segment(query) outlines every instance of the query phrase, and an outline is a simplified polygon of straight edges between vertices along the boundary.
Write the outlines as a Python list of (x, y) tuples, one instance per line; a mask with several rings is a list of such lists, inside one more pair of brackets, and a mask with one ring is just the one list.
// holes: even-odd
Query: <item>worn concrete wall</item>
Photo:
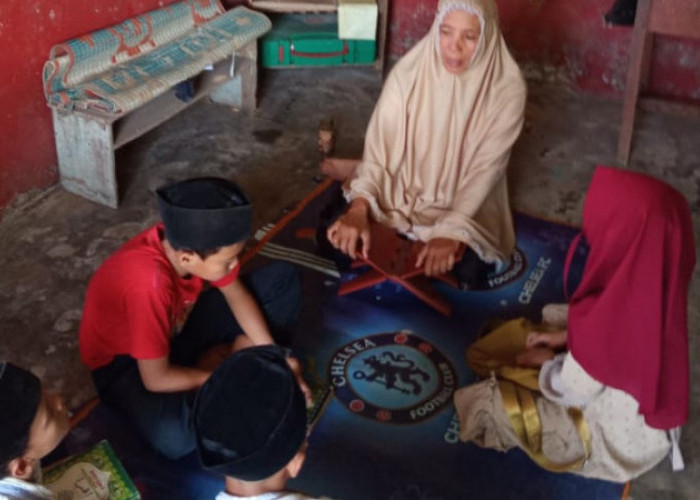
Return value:
[[(596, 93), (621, 95), (625, 82), (632, 31), (630, 27), (605, 26), (603, 16), (614, 0), (497, 0), (503, 32), (509, 46), (518, 60), (532, 76), (561, 79), (574, 83), (577, 88)], [(700, 101), (700, 41), (694, 41), (657, 37), (652, 64), (651, 90), (662, 95)], [(392, 0), (389, 52), (394, 56), (401, 55), (427, 32), (434, 16), (438, 0)]]
[(41, 71), (50, 49), (54, 44), (121, 21), (138, 13), (161, 6), (171, 2), (160, 0), (123, 0), (116, 2), (101, 0), (73, 0), (69, 2), (47, 2), (39, 0), (1, 0), (0, 5), (0, 72), (2, 79), (0, 86), (0, 209), (4, 208), (16, 195), (34, 188), (46, 187), (57, 181), (56, 156), (50, 113), (45, 104), (42, 86)]

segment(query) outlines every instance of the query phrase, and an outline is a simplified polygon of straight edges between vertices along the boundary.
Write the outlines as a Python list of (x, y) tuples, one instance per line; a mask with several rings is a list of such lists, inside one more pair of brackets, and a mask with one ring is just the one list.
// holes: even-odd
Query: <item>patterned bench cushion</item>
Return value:
[(217, 0), (186, 0), (140, 15), (114, 26), (94, 32), (54, 46), (43, 70), (44, 92), (49, 106), (60, 110), (87, 109), (115, 114), (125, 113), (138, 107), (163, 93), (176, 84), (198, 74), (206, 67), (231, 55), (238, 49), (267, 32), (271, 26), (269, 19), (261, 14), (240, 6), (226, 12)]

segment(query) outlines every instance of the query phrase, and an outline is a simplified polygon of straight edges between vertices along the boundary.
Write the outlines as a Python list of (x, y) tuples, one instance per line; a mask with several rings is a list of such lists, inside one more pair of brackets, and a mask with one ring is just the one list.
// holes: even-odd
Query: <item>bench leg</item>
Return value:
[(75, 113), (61, 114), (54, 110), (52, 112), (61, 184), (66, 190), (112, 208), (118, 208), (118, 195), (116, 178), (112, 128), (110, 123), (82, 117)]
[(242, 93), (242, 110), (252, 112), (257, 108), (257, 73), (258, 69), (257, 52), (257, 39), (242, 48), (237, 59), (240, 64)]
[(234, 77), (230, 80), (223, 84), (210, 95), (212, 101), (217, 103), (226, 105), (249, 112), (255, 111), (257, 107), (256, 95), (257, 89), (257, 41), (253, 41), (240, 49), (235, 53)]

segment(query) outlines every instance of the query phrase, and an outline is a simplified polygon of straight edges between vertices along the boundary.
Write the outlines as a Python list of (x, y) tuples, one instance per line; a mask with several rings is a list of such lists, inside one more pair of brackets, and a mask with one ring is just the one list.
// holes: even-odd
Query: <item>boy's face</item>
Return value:
[(30, 428), (28, 446), (25, 456), (38, 460), (49, 454), (52, 450), (56, 448), (68, 432), (70, 427), (68, 413), (64, 403), (61, 397), (57, 395), (42, 391), (42, 397), (35, 417)]
[(183, 260), (183, 265), (187, 271), (191, 274), (207, 281), (218, 281), (230, 273), (238, 263), (238, 258), (245, 245), (245, 240), (237, 243), (220, 248), (218, 252), (210, 255), (203, 259), (195, 253), (188, 252), (186, 255), (187, 259)]

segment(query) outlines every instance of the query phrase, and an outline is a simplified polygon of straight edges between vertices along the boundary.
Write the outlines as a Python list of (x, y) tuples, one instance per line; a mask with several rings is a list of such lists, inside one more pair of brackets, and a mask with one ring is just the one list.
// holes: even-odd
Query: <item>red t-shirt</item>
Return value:
[[(172, 335), (182, 327), (204, 285), (204, 280), (194, 276), (184, 278), (179, 276), (165, 254), (161, 240), (164, 225), (158, 224), (143, 232), (126, 243), (105, 261), (93, 276), (88, 286), (79, 333), (79, 347), (83, 362), (92, 370), (110, 363), (116, 355), (129, 355), (136, 359), (155, 359), (169, 355), (169, 343)], [(228, 275), (211, 285), (222, 287), (234, 281), (240, 271), (237, 265)]]

